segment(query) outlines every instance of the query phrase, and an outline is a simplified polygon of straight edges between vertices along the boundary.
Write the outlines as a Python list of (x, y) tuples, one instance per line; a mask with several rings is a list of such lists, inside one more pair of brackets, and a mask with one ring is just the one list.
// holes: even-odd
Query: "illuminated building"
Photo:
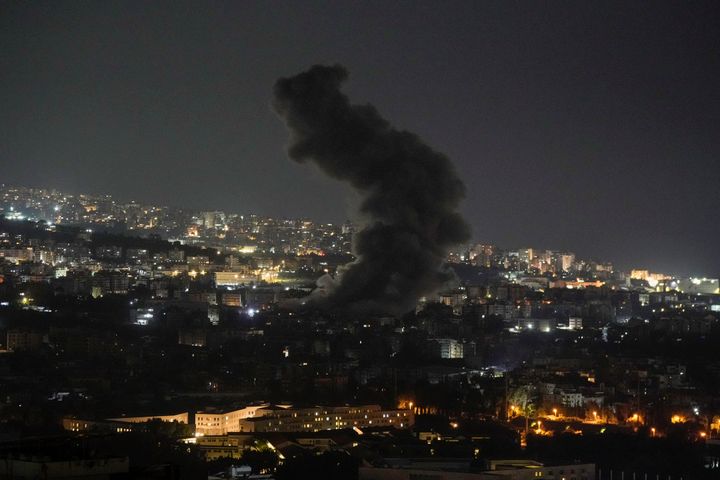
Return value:
[(154, 319), (154, 308), (136, 308), (130, 310), (130, 316), (131, 322), (137, 325), (146, 326), (152, 324)]
[(19, 249), (0, 249), (0, 258), (3, 258), (8, 261), (14, 263), (19, 263), (25, 261), (30, 261), (33, 257), (33, 248), (21, 248)]
[(442, 304), (452, 307), (454, 312), (459, 314), (465, 301), (467, 297), (464, 292), (450, 292), (448, 293), (443, 293), (439, 295), (439, 299)]
[(690, 278), (678, 280), (678, 290), (683, 293), (690, 294), (720, 294), (720, 280), (716, 278)]
[(349, 428), (379, 427), (410, 428), (414, 423), (414, 416), (411, 410), (383, 410), (377, 405), (327, 407), (299, 408), (260, 405), (227, 412), (197, 412), (196, 417), (196, 432), (203, 435), (224, 435), (230, 432), (309, 432)]
[(246, 450), (251, 448), (256, 445), (257, 437), (247, 434), (231, 433), (226, 435), (198, 435), (195, 440), (195, 443), (198, 447), (206, 461), (211, 461), (223, 458), (227, 458), (240, 459)]
[(433, 340), (438, 343), (439, 347), (440, 354), (440, 358), (449, 359), (455, 359), (464, 357), (464, 348), (463, 343), (457, 340), (449, 338), (438, 338)]
[(225, 213), (220, 211), (210, 211), (206, 212), (201, 212), (200, 217), (204, 228), (209, 229), (220, 229), (224, 227), (226, 219)]
[(582, 329), (582, 317), (572, 316), (568, 318), (568, 328), (573, 329)]
[(662, 273), (652, 273), (647, 270), (636, 270), (631, 270), (630, 278), (636, 280), (643, 280), (648, 282), (651, 287), (655, 287), (661, 282), (668, 280), (670, 280), (670, 276), (666, 275)]
[(414, 422), (414, 414), (408, 410), (383, 410), (377, 405), (368, 405), (364, 406), (320, 407), (297, 409), (275, 409), (266, 411), (260, 416), (240, 420), (240, 432), (307, 432), (348, 428), (384, 427), (401, 428), (410, 428)]
[(571, 253), (562, 253), (557, 255), (557, 270), (564, 272), (568, 272), (572, 270), (575, 262), (575, 254)]
[(526, 248), (518, 251), (518, 257), (519, 261), (529, 266), (536, 256), (536, 252), (531, 248)]
[(643, 270), (635, 269), (630, 271), (630, 277), (631, 279), (642, 280), (647, 280), (649, 276), (649, 271), (647, 270)]
[(264, 409), (268, 404), (253, 406), (249, 406), (242, 409), (230, 411), (206, 412), (197, 412), (195, 416), (195, 424), (196, 434), (205, 435), (225, 435), (230, 432), (240, 432), (240, 420), (253, 417), (257, 414), (258, 410)]
[(240, 292), (222, 292), (221, 296), (222, 300), (222, 305), (234, 307), (243, 307), (242, 301), (242, 297)]
[(259, 276), (253, 273), (252, 274), (249, 269), (245, 271), (214, 272), (215, 282), (216, 286), (221, 287), (237, 287), (243, 285), (259, 282), (260, 280)]
[(574, 408), (575, 407), (580, 407), (584, 405), (583, 394), (579, 392), (571, 391), (561, 391), (560, 393), (561, 401), (562, 405), (568, 407)]

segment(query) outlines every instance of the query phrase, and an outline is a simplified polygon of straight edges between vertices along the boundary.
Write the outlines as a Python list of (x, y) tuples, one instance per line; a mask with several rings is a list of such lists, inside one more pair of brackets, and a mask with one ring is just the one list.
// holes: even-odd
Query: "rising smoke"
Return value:
[(345, 267), (336, 280), (325, 284), (325, 295), (320, 301), (323, 306), (377, 313), (403, 313), (413, 309), (419, 297), (436, 291), (454, 276), (444, 263), (449, 247), (469, 240), (469, 227), (457, 211), (459, 202), (464, 198), (465, 189), (448, 157), (433, 150), (412, 133), (395, 129), (370, 105), (352, 105), (339, 88), (349, 75), (344, 66), (315, 66), (293, 77), (279, 79), (274, 88), (274, 110), (284, 121), (290, 131), (289, 157), (300, 163), (312, 161), (331, 177), (347, 182), (362, 196), (360, 209), (366, 224), (354, 237), (355, 261)]

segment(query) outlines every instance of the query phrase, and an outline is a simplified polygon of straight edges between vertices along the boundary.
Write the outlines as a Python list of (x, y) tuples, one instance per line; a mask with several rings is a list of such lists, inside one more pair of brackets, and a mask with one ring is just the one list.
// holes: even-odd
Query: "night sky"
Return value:
[(398, 2), (299, 1), (233, 2), (30, 2), (0, 2), (0, 182), (115, 195), (119, 199), (189, 207), (342, 221), (351, 216), (356, 201), (346, 187), (326, 178), (313, 167), (286, 159), (287, 130), (269, 107), (274, 82), (318, 64), (342, 64), (351, 72), (346, 92), (355, 103), (372, 103), (395, 127), (412, 131), (453, 160), (468, 189), (463, 209), (477, 240), (512, 248), (526, 246), (574, 250), (580, 257), (610, 260), (623, 268), (640, 267), (677, 273), (720, 275), (720, 3), (716, 2)]

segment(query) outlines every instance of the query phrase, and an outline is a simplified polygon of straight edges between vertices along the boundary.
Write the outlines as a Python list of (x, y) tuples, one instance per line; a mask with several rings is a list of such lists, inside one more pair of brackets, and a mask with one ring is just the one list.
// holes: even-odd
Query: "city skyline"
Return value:
[(454, 161), (469, 193), (461, 209), (474, 228), (473, 237), (504, 245), (535, 244), (579, 251), (625, 264), (638, 263), (660, 270), (718, 272), (720, 261), (714, 246), (719, 230), (713, 219), (718, 197), (717, 91), (717, 7), (711, 3), (656, 3), (652, 10), (633, 5), (467, 3), (459, 2), (442, 7), (429, 3), (383, 5), (379, 3), (276, 5), (253, 3), (214, 5), (118, 3), (64, 5), (10, 3), (0, 18), (0, 36), (7, 53), (0, 61), (4, 89), (0, 97), (0, 162), (6, 183), (42, 184), (79, 192), (86, 187), (144, 202), (175, 204), (180, 196), (189, 208), (255, 211), (259, 213), (345, 220), (357, 201), (350, 192), (312, 170), (293, 165), (285, 156), (286, 133), (269, 108), (273, 81), (314, 64), (343, 62), (351, 72), (347, 92), (359, 102), (373, 102), (397, 127), (415, 132)]
[[(0, 184), (0, 216), (5, 215), (8, 219), (13, 219), (12, 213), (4, 206), (9, 204), (8, 200), (2, 196), (8, 194), (6, 190), (42, 191), (51, 192), (69, 199), (84, 197), (91, 202), (103, 199), (110, 201), (119, 209), (124, 205), (135, 205), (155, 209), (159, 212), (166, 210), (182, 212), (187, 216), (188, 225), (178, 225), (182, 229), (192, 224), (191, 219), (200, 219), (207, 214), (221, 214), (230, 217), (234, 216), (272, 220), (282, 222), (311, 222), (317, 226), (325, 225), (339, 228), (349, 223), (349, 219), (339, 223), (328, 222), (305, 216), (296, 218), (287, 216), (276, 217), (258, 214), (254, 212), (225, 211), (216, 209), (206, 210), (195, 210), (176, 205), (156, 205), (115, 198), (111, 195), (88, 193), (73, 193), (52, 189)], [(505, 252), (522, 252), (528, 250), (538, 253), (545, 252), (568, 253), (575, 257), (576, 253), (574, 249), (559, 249), (551, 245), (532, 245), (525, 243), (518, 245), (499, 245), (484, 239), (471, 238), (469, 242), (463, 243), (452, 249), (450, 255), (464, 255), (475, 248), (487, 245)], [(578, 259), (612, 265), (615, 270), (629, 272), (637, 270), (653, 272), (658, 275), (667, 275), (671, 277), (714, 277), (718, 275), (713, 272), (668, 271), (645, 265), (618, 265), (610, 258), (602, 258), (581, 254)], [(43, 220), (53, 223), (51, 219), (32, 214), (28, 216), (27, 212), (38, 210), (38, 206), (24, 210), (20, 208), (14, 210), (17, 219), (35, 221)], [(163, 226), (137, 228), (126, 225), (128, 233), (137, 233), (141, 235), (163, 231)], [(102, 230), (102, 224), (91, 221), (69, 221), (65, 219), (61, 223), (67, 225), (100, 225)], [(183, 239), (185, 234), (177, 235), (165, 230), (162, 235), (172, 240)], [(53, 211), (45, 199), (47, 212), (56, 215), (63, 212), (57, 205)], [(113, 230), (114, 225), (112, 221), (104, 227)]]

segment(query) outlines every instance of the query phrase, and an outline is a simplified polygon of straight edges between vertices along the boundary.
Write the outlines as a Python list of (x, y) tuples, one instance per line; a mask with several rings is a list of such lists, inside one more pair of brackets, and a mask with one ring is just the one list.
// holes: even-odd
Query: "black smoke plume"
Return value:
[(465, 188), (449, 159), (423, 143), (414, 133), (394, 129), (371, 105), (352, 105), (339, 88), (349, 75), (343, 66), (315, 66), (293, 77), (279, 79), (274, 88), (274, 110), (285, 122), (290, 132), (289, 157), (300, 163), (312, 161), (331, 177), (347, 182), (362, 196), (361, 210), (366, 224), (354, 237), (354, 253), (358, 257), (339, 274), (338, 279), (325, 287), (326, 295), (319, 301), (327, 307), (378, 313), (403, 313), (413, 309), (419, 297), (435, 291), (454, 276), (444, 263), (449, 247), (467, 241), (469, 237), (469, 227), (457, 211), (458, 204), (464, 197)]

